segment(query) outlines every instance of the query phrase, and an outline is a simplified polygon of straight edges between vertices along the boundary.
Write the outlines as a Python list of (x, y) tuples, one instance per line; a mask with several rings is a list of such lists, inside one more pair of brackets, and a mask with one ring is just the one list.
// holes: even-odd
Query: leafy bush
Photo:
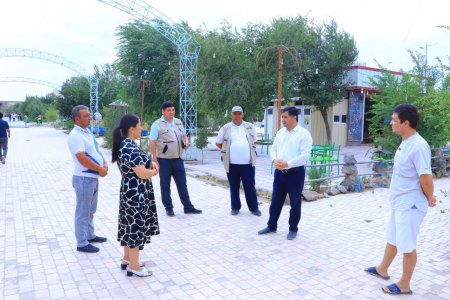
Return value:
[[(307, 174), (308, 174), (308, 176), (309, 180), (313, 180), (322, 178), (324, 174), (323, 173), (320, 169), (320, 167), (311, 167)], [(325, 180), (320, 180), (322, 181), (318, 181), (310, 182), (310, 183), (312, 190), (317, 191), (319, 191), (321, 184), (325, 182)]]
[(206, 128), (202, 128), (198, 130), (198, 133), (195, 140), (195, 146), (202, 151), (202, 165), (203, 163), (203, 150), (208, 144), (208, 131)]
[(45, 111), (44, 118), (45, 121), (55, 122), (56, 121), (58, 117), (58, 113), (56, 109), (51, 107)]

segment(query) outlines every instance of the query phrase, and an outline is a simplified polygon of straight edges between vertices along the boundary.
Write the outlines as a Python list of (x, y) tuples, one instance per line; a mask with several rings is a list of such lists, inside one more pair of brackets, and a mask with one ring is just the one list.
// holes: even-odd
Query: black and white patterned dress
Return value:
[(121, 142), (119, 149), (119, 154), (117, 162), (122, 178), (120, 192), (120, 197), (118, 233), (118, 240), (122, 246), (127, 246), (131, 248), (138, 247), (142, 250), (144, 245), (151, 242), (151, 236), (159, 234), (159, 227), (154, 195), (152, 183), (150, 179), (140, 179), (131, 168), (141, 165), (145, 165), (149, 169), (151, 162), (149, 156), (140, 149), (132, 140), (127, 138)]

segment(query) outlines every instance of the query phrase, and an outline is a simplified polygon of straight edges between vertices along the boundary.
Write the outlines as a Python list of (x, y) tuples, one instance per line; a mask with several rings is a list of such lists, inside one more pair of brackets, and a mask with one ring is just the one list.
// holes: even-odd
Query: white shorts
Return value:
[(408, 253), (412, 252), (416, 249), (417, 241), (417, 237), (419, 232), (420, 226), (426, 214), (426, 213), (421, 211), (417, 209), (410, 209), (405, 211), (395, 210), (391, 210), (391, 215), (388, 226), (387, 235), (387, 242), (392, 245), (396, 246), (399, 253)]

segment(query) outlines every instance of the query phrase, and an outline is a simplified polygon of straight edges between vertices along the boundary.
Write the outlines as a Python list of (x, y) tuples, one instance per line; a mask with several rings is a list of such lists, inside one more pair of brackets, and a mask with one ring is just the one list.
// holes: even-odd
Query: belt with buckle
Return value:
[(289, 173), (298, 171), (300, 168), (301, 167), (293, 167), (295, 168), (285, 169), (281, 170), (281, 172), (285, 173)]

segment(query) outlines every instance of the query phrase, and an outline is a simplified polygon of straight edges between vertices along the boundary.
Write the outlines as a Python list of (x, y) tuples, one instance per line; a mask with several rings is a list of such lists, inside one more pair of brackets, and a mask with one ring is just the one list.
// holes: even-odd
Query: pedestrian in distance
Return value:
[(298, 124), (298, 110), (294, 107), (285, 107), (282, 111), (281, 115), (283, 127), (277, 133), (270, 151), (272, 162), (275, 168), (272, 197), (269, 211), (270, 215), (268, 222), (268, 226), (257, 233), (261, 235), (271, 233), (277, 232), (277, 223), (283, 207), (287, 194), (289, 194), (290, 203), (289, 232), (286, 239), (290, 240), (295, 239), (298, 231), (298, 226), (301, 216), (302, 193), (305, 177), (305, 166), (309, 158), (312, 146), (312, 138), (310, 133), (304, 128)]
[(391, 209), (387, 232), (387, 241), (383, 258), (379, 265), (365, 269), (366, 273), (385, 280), (389, 280), (389, 267), (398, 253), (403, 253), (403, 272), (399, 281), (390, 285), (383, 287), (382, 291), (390, 295), (412, 294), (410, 284), (417, 261), (417, 239), (421, 225), (429, 207), (434, 207), (436, 203), (431, 165), (431, 151), (428, 144), (416, 130), (419, 119), (418, 109), (412, 104), (400, 104), (394, 108), (391, 123), (392, 131), (403, 139), (395, 154), (389, 200)]
[(4, 113), (0, 112), (0, 160), (2, 164), (6, 164), (6, 158), (8, 150), (8, 140), (11, 136), (11, 133), (10, 128), (8, 122), (4, 121), (3, 118), (3, 114)]
[(120, 191), (120, 197), (117, 239), (124, 248), (124, 252), (121, 265), (122, 270), (127, 270), (127, 276), (131, 276), (135, 275), (141, 277), (151, 276), (152, 272), (145, 267), (145, 264), (139, 261), (140, 251), (144, 249), (144, 245), (151, 242), (151, 236), (160, 234), (154, 194), (151, 177), (156, 176), (159, 170), (158, 164), (153, 162), (149, 154), (142, 151), (134, 141), (141, 137), (142, 126), (140, 120), (136, 115), (126, 114), (122, 118), (118, 127), (114, 129), (113, 134), (112, 163), (117, 162), (122, 177)]
[(75, 226), (75, 234), (77, 242), (77, 251), (91, 253), (99, 252), (99, 248), (92, 245), (91, 243), (102, 243), (108, 239), (96, 235), (93, 221), (97, 206), (99, 187), (99, 182), (98, 178), (106, 176), (108, 171), (108, 165), (100, 150), (94, 135), (88, 130), (91, 120), (89, 109), (85, 106), (79, 105), (73, 108), (71, 113), (74, 123), (74, 127), (70, 133), (67, 140), (74, 164), (74, 172), (72, 182), (76, 195)]
[(180, 119), (175, 118), (175, 105), (171, 102), (164, 102), (162, 105), (162, 114), (161, 118), (154, 122), (151, 127), (150, 134), (150, 150), (152, 155), (152, 159), (159, 164), (159, 171), (161, 194), (162, 202), (165, 208), (167, 216), (175, 217), (171, 195), (170, 185), (172, 176), (176, 184), (179, 196), (184, 208), (184, 214), (202, 214), (201, 210), (194, 207), (190, 200), (187, 185), (186, 174), (184, 166), (184, 160), (182, 159), (183, 151), (189, 149), (189, 140), (182, 123)]
[(29, 126), (28, 125), (28, 116), (26, 115), (24, 115), (23, 121), (24, 119), (25, 127)]
[(258, 202), (255, 185), (255, 176), (256, 148), (255, 144), (256, 138), (256, 132), (253, 124), (243, 120), (244, 113), (242, 107), (238, 106), (234, 106), (231, 111), (231, 121), (223, 126), (219, 131), (216, 142), (217, 147), (222, 151), (222, 159), (230, 187), (231, 207), (231, 215), (237, 215), (241, 209), (240, 192), (241, 180), (243, 186), (247, 205), (252, 214), (257, 216), (261, 216), (261, 212), (258, 207)]

